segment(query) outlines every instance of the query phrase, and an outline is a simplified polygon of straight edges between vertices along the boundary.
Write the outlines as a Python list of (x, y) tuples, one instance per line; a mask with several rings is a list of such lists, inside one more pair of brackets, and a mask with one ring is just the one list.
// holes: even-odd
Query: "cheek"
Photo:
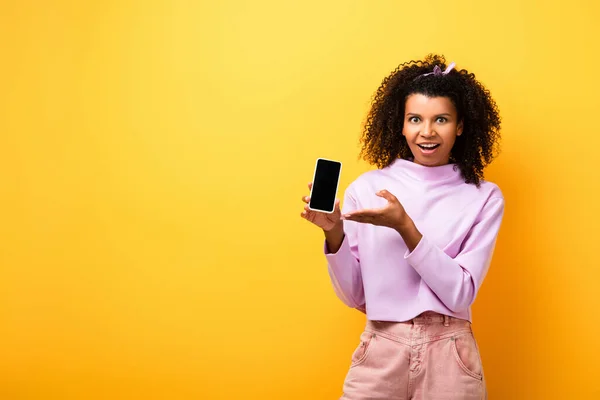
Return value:
[(402, 131), (402, 135), (405, 136), (406, 140), (410, 143), (418, 133), (418, 129), (408, 127), (405, 125)]
[(443, 140), (446, 145), (453, 146), (457, 138), (456, 128), (452, 128), (454, 129), (450, 129), (443, 133), (442, 138), (443, 136)]
[(444, 136), (444, 142), (452, 145), (452, 143), (453, 145), (456, 139), (456, 135), (453, 134), (449, 134)]

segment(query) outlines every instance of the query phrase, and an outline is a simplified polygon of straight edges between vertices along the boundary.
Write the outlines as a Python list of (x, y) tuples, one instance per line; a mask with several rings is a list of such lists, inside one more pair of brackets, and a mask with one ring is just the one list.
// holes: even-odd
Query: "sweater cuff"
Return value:
[(424, 235), (411, 253), (408, 249), (405, 253), (404, 258), (411, 266), (417, 270), (419, 269), (431, 249), (431, 244)]
[(351, 252), (349, 243), (347, 235), (345, 234), (341, 245), (337, 252), (333, 253), (329, 251), (326, 240), (324, 241), (323, 250), (327, 260), (332, 266), (345, 265), (352, 260), (353, 257)]
[[(336, 256), (341, 253), (343, 253), (342, 249), (346, 247), (348, 247), (348, 243), (347, 236), (348, 235), (344, 234), (343, 240), (341, 245), (337, 252), (333, 253), (329, 251), (326, 240), (324, 240), (323, 250), (325, 255), (328, 257), (332, 256)], [(344, 249), (347, 250), (349, 249)]]

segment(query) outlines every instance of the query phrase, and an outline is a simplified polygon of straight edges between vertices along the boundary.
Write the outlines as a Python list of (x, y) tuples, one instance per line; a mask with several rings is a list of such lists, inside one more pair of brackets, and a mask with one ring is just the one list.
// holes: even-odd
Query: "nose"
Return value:
[(435, 133), (430, 123), (428, 122), (427, 121), (424, 125), (422, 130), (421, 131), (421, 136), (426, 137), (431, 137), (435, 135)]

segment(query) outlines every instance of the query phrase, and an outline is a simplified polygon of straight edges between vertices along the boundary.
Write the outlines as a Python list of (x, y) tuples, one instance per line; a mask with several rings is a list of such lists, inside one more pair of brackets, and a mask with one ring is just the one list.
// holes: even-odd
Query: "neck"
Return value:
[(414, 179), (425, 181), (440, 181), (460, 179), (461, 175), (457, 165), (449, 163), (443, 165), (433, 166), (427, 166), (416, 163), (411, 159), (409, 160), (398, 158), (390, 165), (390, 169), (401, 171)]

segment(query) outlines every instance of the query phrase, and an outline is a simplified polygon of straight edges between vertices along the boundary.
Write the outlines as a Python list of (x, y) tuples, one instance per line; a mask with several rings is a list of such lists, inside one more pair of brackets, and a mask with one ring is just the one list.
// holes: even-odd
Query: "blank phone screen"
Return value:
[(329, 212), (333, 211), (341, 168), (341, 162), (319, 159), (317, 162), (313, 185), (310, 202), (310, 208)]

